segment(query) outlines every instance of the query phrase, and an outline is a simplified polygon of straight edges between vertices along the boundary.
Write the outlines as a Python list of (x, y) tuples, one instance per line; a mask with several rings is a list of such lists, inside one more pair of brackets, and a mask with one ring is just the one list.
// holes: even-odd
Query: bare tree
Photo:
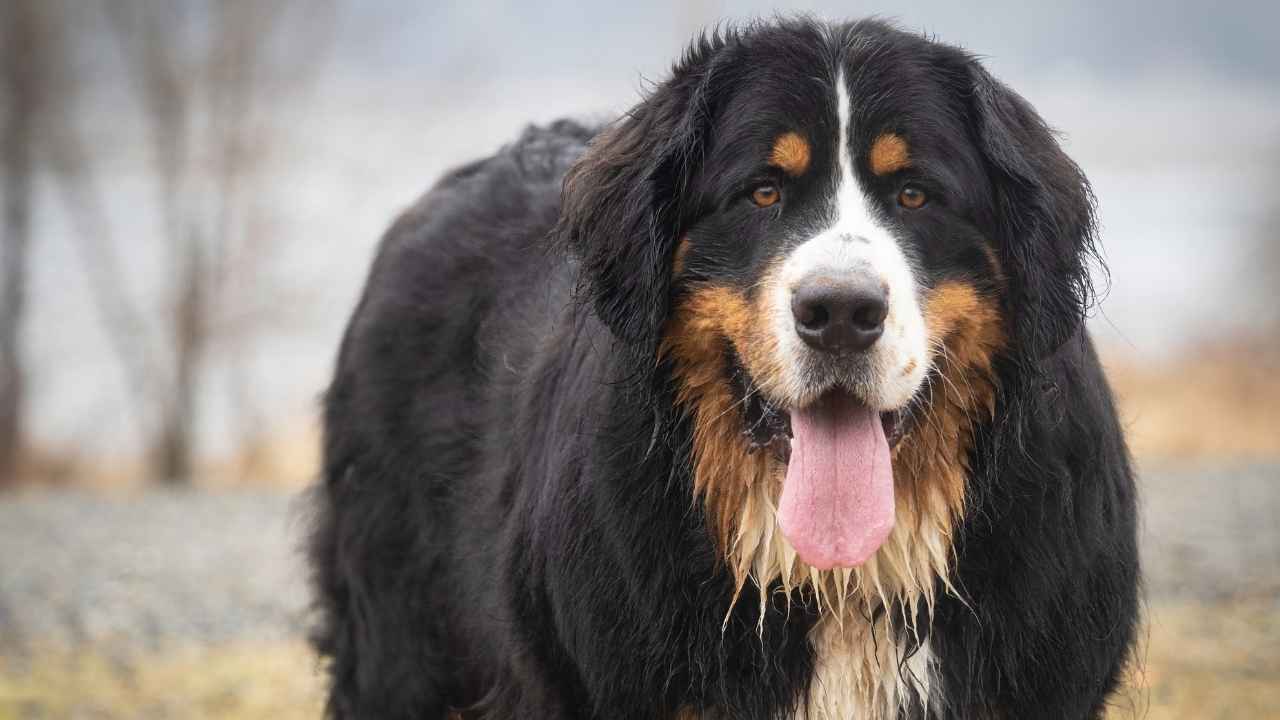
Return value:
[(41, 14), (41, 3), (35, 0), (10, 0), (0, 5), (0, 89), (3, 96), (4, 124), (0, 134), (0, 160), (3, 176), (3, 242), (0, 246), (0, 488), (16, 480), (18, 460), (24, 440), (25, 374), (20, 346), (26, 307), (26, 287), (31, 239), (31, 214), (35, 165), (33, 151), (36, 125), (46, 87), (42, 76), (53, 35)]
[[(120, 0), (105, 6), (108, 27), (119, 41), (131, 87), (146, 119), (169, 288), (155, 315), (130, 302), (91, 158), (70, 123), (57, 124), (52, 162), (77, 232), (92, 291), (152, 453), (152, 475), (163, 482), (186, 483), (195, 473), (196, 429), (211, 353), (224, 349), (235, 379), (247, 377), (242, 367), (258, 328), (269, 312), (253, 285), (274, 255), (272, 236), (262, 232), (266, 161), (280, 140), (272, 124), (280, 99), (294, 97), (312, 75), (331, 26), (332, 6), (279, 0), (172, 3)], [(256, 428), (256, 415), (245, 387), (232, 387), (231, 394), (246, 426)]]
[[(161, 212), (169, 250), (170, 310), (160, 332), (168, 366), (154, 443), (156, 477), (178, 483), (192, 478), (196, 428), (208, 360), (216, 345), (228, 346), (231, 365), (243, 363), (255, 331), (250, 327), (265, 309), (245, 307), (253, 294), (246, 285), (260, 265), (271, 258), (273, 238), (255, 233), (254, 203), (261, 197), (260, 183), (270, 149), (278, 139), (272, 132), (273, 103), (295, 91), (312, 75), (318, 49), (324, 47), (329, 11), (326, 5), (285, 0), (233, 0), (186, 5), (118, 2), (109, 6), (109, 18), (121, 41), (134, 83), (148, 118)], [(256, 426), (248, 391), (232, 388), (246, 426)], [(193, 40), (195, 26), (209, 29), (203, 52)]]
[[(30, 269), (32, 203), (37, 172), (47, 170), (60, 183), (82, 242), (79, 246), (90, 268), (91, 285), (103, 318), (118, 353), (134, 355), (132, 340), (140, 335), (134, 325), (139, 315), (109, 277), (119, 277), (111, 243), (103, 241), (108, 231), (105, 211), (95, 187), (86, 154), (71, 123), (77, 86), (71, 70), (73, 47), (67, 40), (74, 20), (73, 5), (57, 0), (9, 0), (0, 4), (0, 95), (4, 121), (0, 134), (0, 162), (3, 174), (3, 243), (0, 247), (0, 369), (0, 485), (12, 480), (23, 447), (26, 374), (22, 359), (22, 328), (27, 304), (26, 279)], [(145, 387), (149, 367), (122, 364), (129, 387), (137, 391)]]

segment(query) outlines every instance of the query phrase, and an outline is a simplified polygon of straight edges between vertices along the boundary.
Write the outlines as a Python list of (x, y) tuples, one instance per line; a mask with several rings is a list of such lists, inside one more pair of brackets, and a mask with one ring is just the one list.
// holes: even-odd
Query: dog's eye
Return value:
[(926, 204), (928, 199), (926, 193), (918, 187), (911, 185), (906, 185), (900, 192), (898, 196), (898, 202), (901, 207), (912, 210), (921, 208)]
[(757, 206), (762, 208), (769, 207), (777, 203), (780, 199), (780, 192), (776, 186), (770, 185), (762, 185), (754, 189), (751, 196), (752, 202)]

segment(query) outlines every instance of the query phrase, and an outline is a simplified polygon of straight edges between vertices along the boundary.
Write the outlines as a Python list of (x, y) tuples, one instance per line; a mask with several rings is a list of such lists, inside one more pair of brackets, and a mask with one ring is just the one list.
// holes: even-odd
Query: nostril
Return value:
[(830, 295), (824, 285), (816, 284), (804, 284), (793, 292), (791, 303), (793, 315), (796, 322), (797, 329), (801, 331), (820, 332), (833, 320), (833, 312), (839, 313), (839, 308), (832, 305)]
[(795, 316), (798, 323), (806, 328), (814, 330), (819, 330), (828, 324), (830, 315), (826, 307), (819, 303), (813, 302), (801, 302), (796, 310)]
[(887, 314), (887, 305), (881, 298), (875, 297), (860, 298), (860, 302), (854, 307), (851, 319), (855, 327), (864, 330), (873, 330), (882, 326)]

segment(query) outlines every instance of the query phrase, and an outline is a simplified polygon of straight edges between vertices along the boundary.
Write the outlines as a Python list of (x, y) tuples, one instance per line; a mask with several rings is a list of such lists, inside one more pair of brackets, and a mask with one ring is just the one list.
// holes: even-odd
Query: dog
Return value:
[(670, 718), (677, 719), (1098, 718), (1124, 679), (1139, 613), (1134, 476), (1108, 385), (1084, 324), (1100, 269), (1093, 196), (1086, 178), (1032, 107), (963, 51), (874, 20), (835, 25), (799, 17), (705, 32), (636, 107), (603, 128), (566, 121), (529, 129), (494, 155), (449, 172), (387, 231), (343, 340), (324, 406), (323, 470), (310, 549), (319, 618), (314, 641), (327, 666), (329, 718)]

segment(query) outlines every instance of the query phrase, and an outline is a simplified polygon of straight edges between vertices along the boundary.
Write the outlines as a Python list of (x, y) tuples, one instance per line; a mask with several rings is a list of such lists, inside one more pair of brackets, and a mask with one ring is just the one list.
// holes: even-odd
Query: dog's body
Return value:
[(1093, 219), (1087, 184), (1028, 106), (960, 52), (872, 22), (833, 27), (795, 20), (698, 42), (664, 85), (619, 123), (599, 134), (569, 122), (530, 131), (495, 156), (450, 173), (388, 232), (344, 342), (326, 406), (325, 476), (312, 552), (324, 621), (317, 645), (331, 660), (330, 716), (340, 718), (690, 718), (1095, 717), (1120, 678), (1138, 614), (1133, 479), (1105, 380), (1082, 324)]

